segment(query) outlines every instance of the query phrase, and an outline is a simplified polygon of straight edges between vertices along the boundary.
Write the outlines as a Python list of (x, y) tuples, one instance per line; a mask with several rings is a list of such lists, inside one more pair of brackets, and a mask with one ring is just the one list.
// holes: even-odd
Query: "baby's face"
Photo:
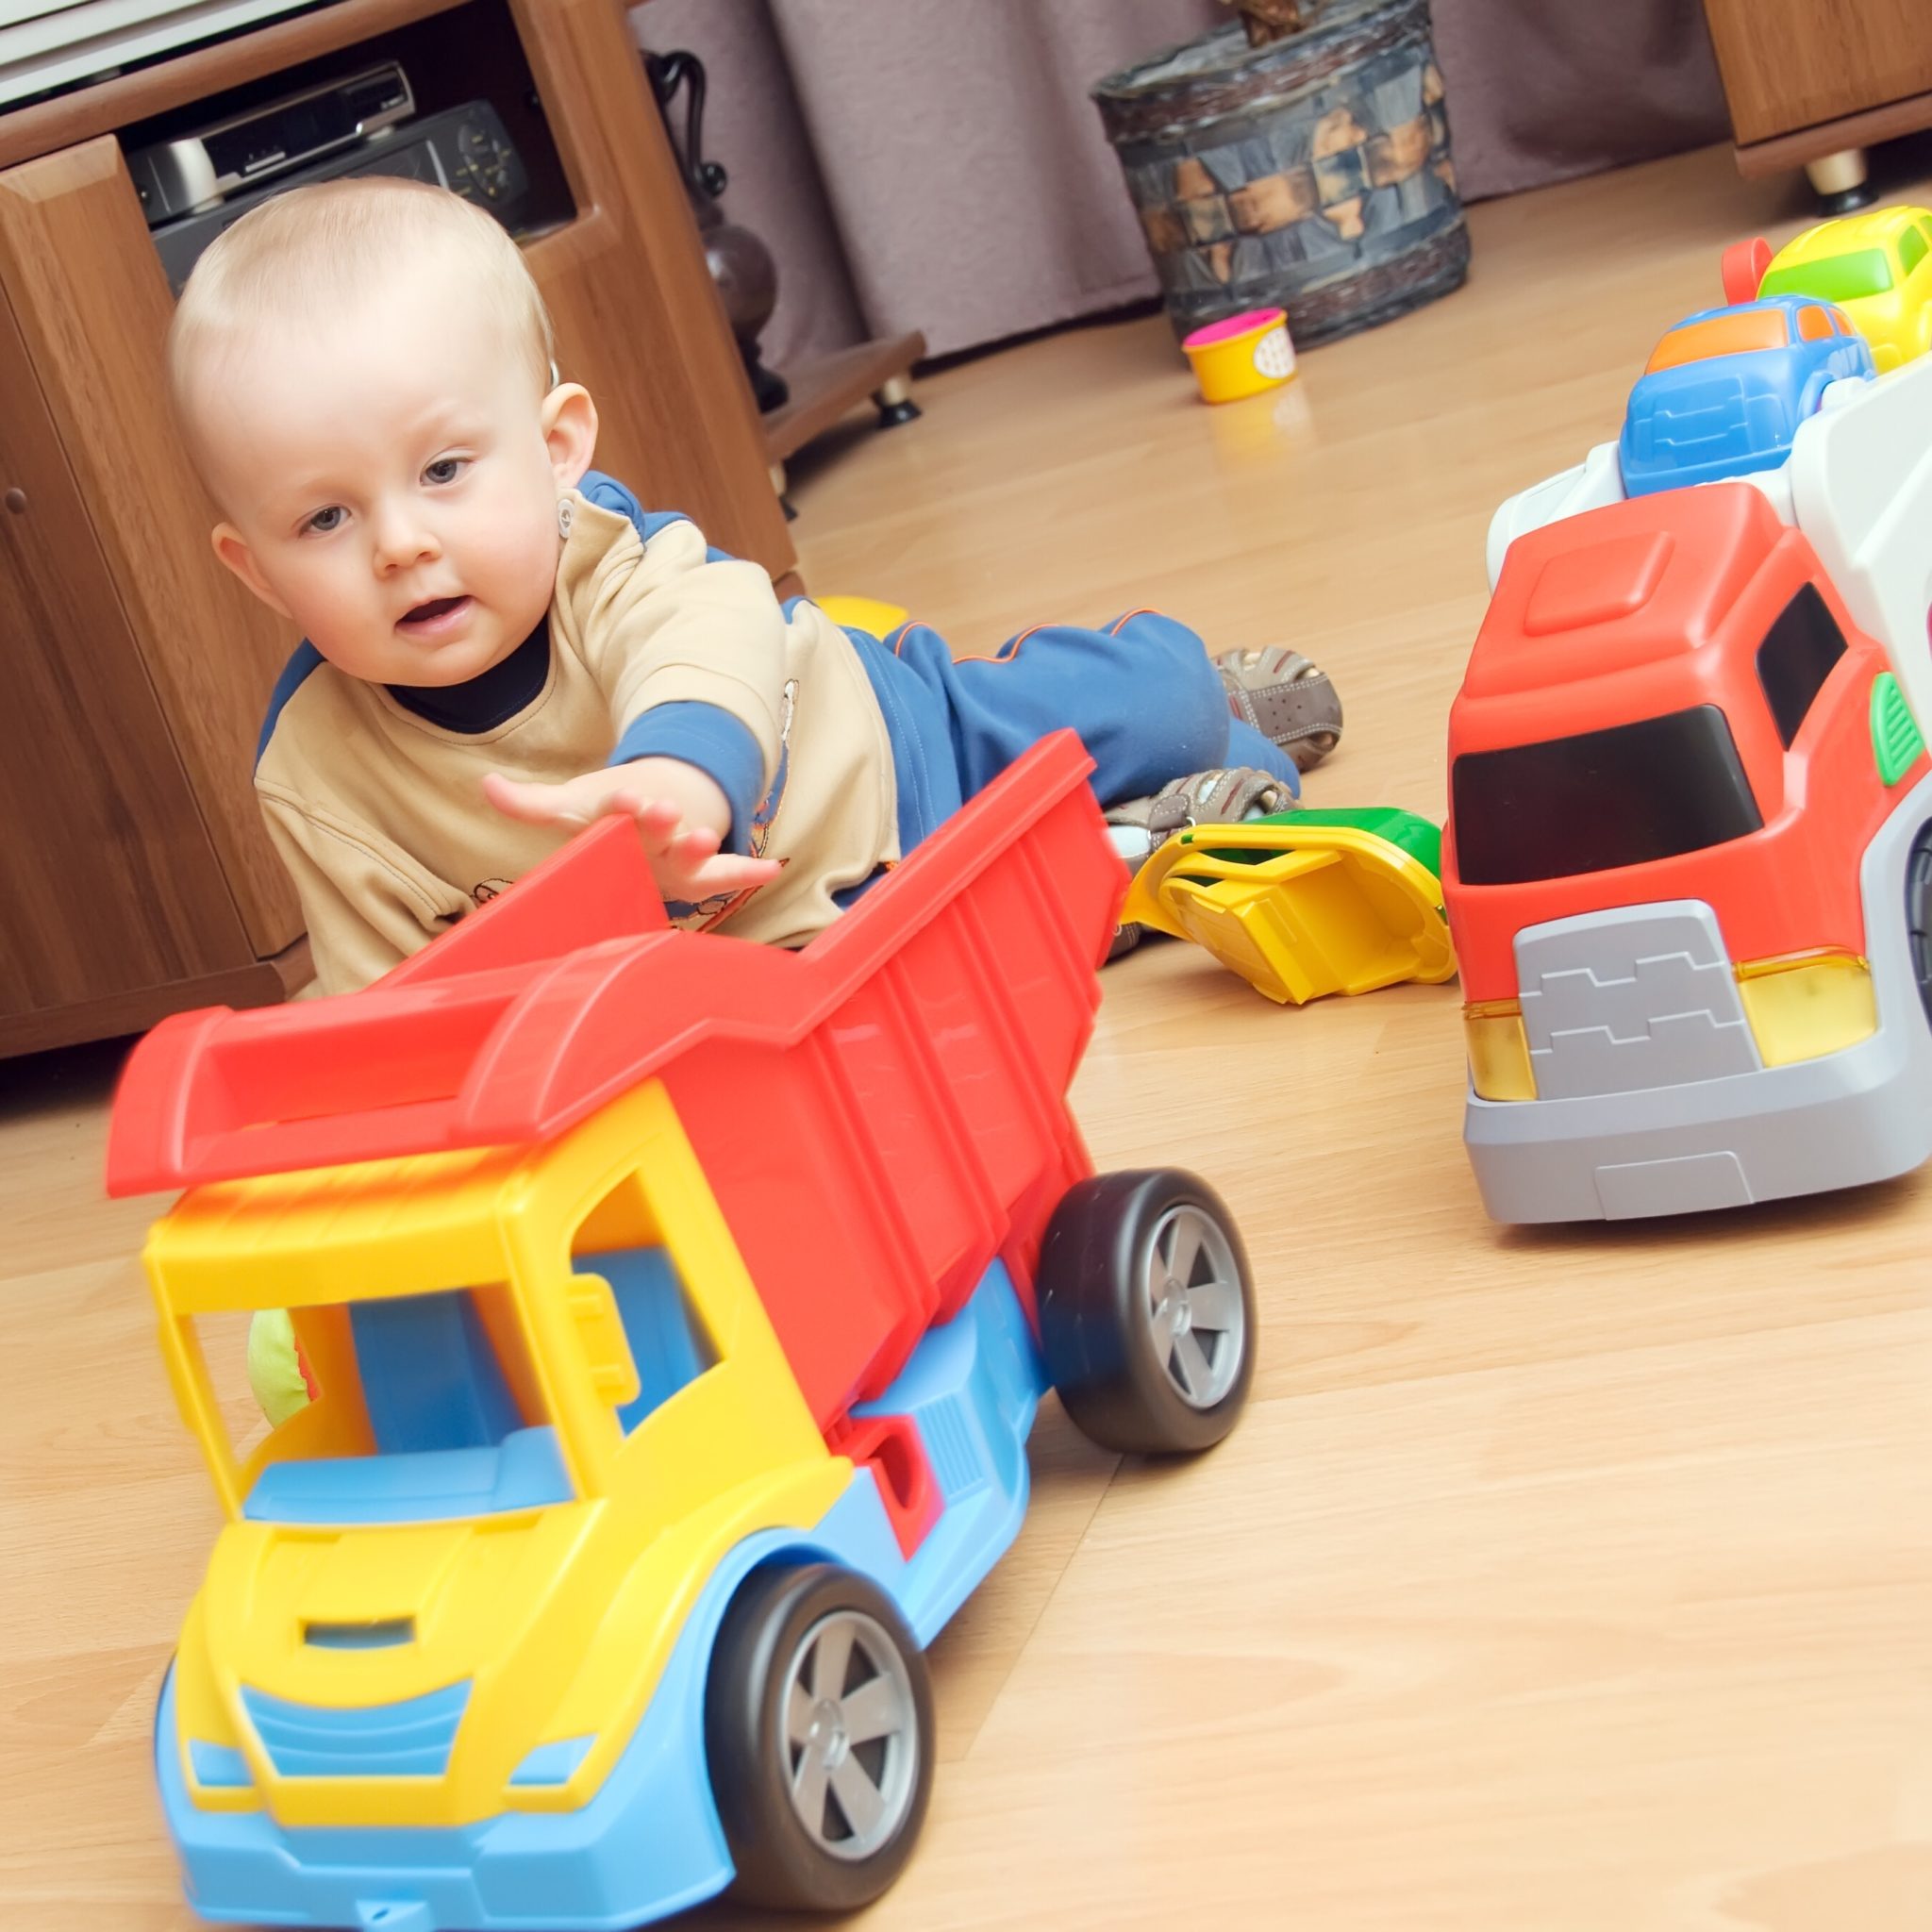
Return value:
[(547, 610), (560, 551), (557, 506), (560, 484), (575, 481), (590, 455), (574, 461), (551, 432), (560, 389), (545, 398), (527, 363), (490, 316), (438, 310), (416, 277), (401, 276), (401, 287), (324, 325), (272, 327), (228, 355), (196, 399), (195, 413), (211, 486), (231, 521), (216, 532), (216, 551), (269, 603), (294, 620), (325, 658), (355, 677), (391, 684), (442, 687), (474, 677), (510, 654)]

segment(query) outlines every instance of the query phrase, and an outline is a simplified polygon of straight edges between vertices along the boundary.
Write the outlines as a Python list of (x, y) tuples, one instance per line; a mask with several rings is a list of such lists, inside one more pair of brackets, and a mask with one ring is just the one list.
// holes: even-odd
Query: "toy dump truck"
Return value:
[[(112, 1191), (185, 1188), (145, 1250), (168, 1369), (227, 1516), (158, 1704), (157, 1774), (193, 1905), (208, 1918), (394, 1932), (624, 1926), (664, 1916), (736, 1884), (755, 1902), (844, 1910), (877, 1895), (910, 1856), (934, 1768), (924, 1648), (1019, 1531), (1028, 1491), (1024, 1440), (1046, 1387), (1096, 1439), (1124, 1451), (1204, 1449), (1231, 1427), (1249, 1386), (1256, 1315), (1239, 1236), (1211, 1191), (1174, 1170), (1095, 1177), (1064, 1099), (1098, 1006), (1095, 972), (1125, 887), (1069, 735), (1018, 763), (813, 943), (796, 954), (670, 929), (629, 825), (604, 824), (364, 992), (263, 1012), (186, 1014), (158, 1027), (132, 1058), (112, 1119)], [(219, 1400), (198, 1324), (285, 1307), (315, 1394), (244, 1454), (248, 1407)]]

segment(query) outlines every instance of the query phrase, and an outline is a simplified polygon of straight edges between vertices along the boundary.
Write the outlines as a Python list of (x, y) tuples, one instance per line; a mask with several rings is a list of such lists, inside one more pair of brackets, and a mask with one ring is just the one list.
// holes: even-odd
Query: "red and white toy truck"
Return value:
[(1451, 818), (1444, 847), (1445, 904), (1463, 975), (1470, 1075), (1464, 1134), (1487, 1208), (1500, 1221), (1538, 1222), (1672, 1214), (1842, 1187), (1904, 1172), (1932, 1155), (1932, 776), (1896, 659), (1864, 625), (1807, 532), (1780, 516), (1774, 493), (1741, 479), (1669, 491), (1565, 516), (1511, 541), (1450, 723)]

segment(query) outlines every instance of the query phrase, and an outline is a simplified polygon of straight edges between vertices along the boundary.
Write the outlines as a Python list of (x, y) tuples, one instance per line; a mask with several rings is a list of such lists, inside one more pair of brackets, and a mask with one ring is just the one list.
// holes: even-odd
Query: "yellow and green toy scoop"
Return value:
[(1135, 877), (1120, 919), (1195, 941), (1273, 1000), (1299, 1004), (1334, 992), (1361, 993), (1407, 980), (1434, 984), (1455, 976), (1456, 963), (1441, 903), (1440, 827), (1398, 808), (1354, 810), (1299, 809), (1237, 824), (1195, 826), (1169, 840), (1147, 858)]

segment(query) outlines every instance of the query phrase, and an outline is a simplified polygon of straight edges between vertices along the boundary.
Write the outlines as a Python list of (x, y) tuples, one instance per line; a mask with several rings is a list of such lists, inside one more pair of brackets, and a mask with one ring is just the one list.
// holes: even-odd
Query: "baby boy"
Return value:
[(1341, 717), (1326, 677), (1284, 649), (1208, 657), (1191, 630), (1145, 610), (1099, 629), (1041, 625), (988, 658), (955, 661), (941, 638), (915, 624), (882, 641), (841, 628), (805, 598), (782, 604), (760, 567), (722, 555), (682, 516), (645, 513), (623, 485), (592, 469), (597, 409), (581, 385), (556, 380), (549, 320), (517, 247), (491, 217), (445, 191), (378, 177), (317, 185), (270, 199), (226, 232), (195, 267), (169, 336), (169, 376), (190, 451), (220, 510), (214, 551), (259, 598), (300, 626), (306, 640), (278, 682), (258, 749), (256, 784), (273, 839), (299, 891), (323, 990), (348, 991), (378, 976), (606, 812), (632, 815), (674, 918), (778, 944), (801, 943), (1041, 736), (1067, 724), (1087, 742), (1101, 802), (1158, 833), (1191, 817), (1233, 819), (1291, 803), (1298, 771), (1335, 742)]

